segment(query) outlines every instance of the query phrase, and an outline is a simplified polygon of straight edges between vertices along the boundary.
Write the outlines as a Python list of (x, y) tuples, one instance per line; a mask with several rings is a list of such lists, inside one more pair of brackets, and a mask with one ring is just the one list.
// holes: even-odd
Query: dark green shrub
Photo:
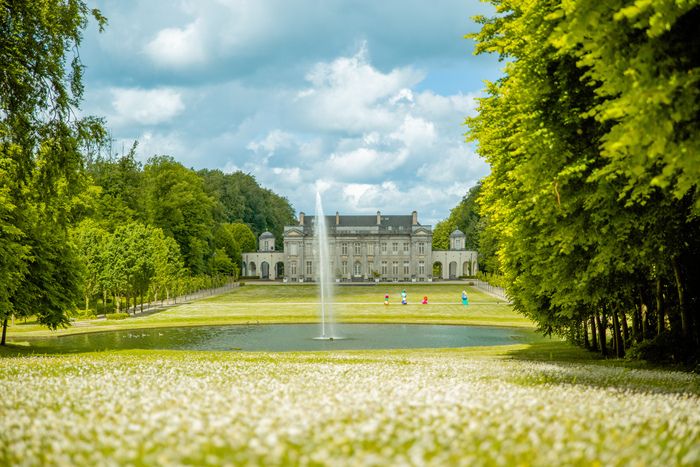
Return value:
[(120, 313), (112, 313), (106, 314), (106, 319), (111, 320), (121, 320), (125, 319), (129, 317), (129, 313), (118, 312)]
[(630, 360), (642, 360), (654, 363), (667, 363), (673, 361), (673, 344), (668, 334), (662, 334), (652, 339), (647, 339), (632, 345), (627, 352), (626, 357)]

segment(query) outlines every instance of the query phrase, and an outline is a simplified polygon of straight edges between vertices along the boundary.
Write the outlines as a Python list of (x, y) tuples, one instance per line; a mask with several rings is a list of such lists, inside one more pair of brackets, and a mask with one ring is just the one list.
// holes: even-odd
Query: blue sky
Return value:
[(102, 35), (92, 23), (86, 32), (80, 54), (86, 66), (84, 113), (105, 116), (117, 153), (139, 141), (138, 158), (144, 162), (153, 155), (168, 154), (188, 167), (250, 172), (261, 184), (288, 198), (297, 211), (313, 212), (316, 189), (323, 192), (324, 205), (329, 212), (407, 214), (416, 209), (423, 224), (442, 220), (476, 181), (488, 173), (488, 166), (475, 153), (474, 146), (464, 142), (464, 118), (474, 112), (484, 81), (499, 78), (501, 65), (493, 56), (472, 56), (472, 43), (462, 37), (476, 28), (470, 17), (489, 12), (489, 7), (475, 0), (324, 0), (91, 0), (89, 6), (100, 8), (110, 24)]

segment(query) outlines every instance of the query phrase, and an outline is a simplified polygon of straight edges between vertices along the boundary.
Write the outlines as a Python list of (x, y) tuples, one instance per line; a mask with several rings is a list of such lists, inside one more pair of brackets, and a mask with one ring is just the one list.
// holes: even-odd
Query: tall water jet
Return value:
[(320, 339), (332, 339), (336, 338), (333, 327), (332, 298), (332, 286), (330, 268), (329, 243), (325, 216), (323, 210), (320, 193), (316, 192), (315, 238), (318, 257), (317, 279), (319, 286), (321, 325), (321, 334)]

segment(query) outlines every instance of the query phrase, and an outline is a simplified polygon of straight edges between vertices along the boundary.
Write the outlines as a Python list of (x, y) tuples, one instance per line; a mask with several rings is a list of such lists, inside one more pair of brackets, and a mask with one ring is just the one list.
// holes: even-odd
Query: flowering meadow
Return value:
[(454, 349), (317, 353), (234, 353), (158, 351), (111, 352), (73, 355), (0, 358), (0, 465), (369, 465), (700, 465), (700, 376), (689, 373), (635, 369), (597, 364), (543, 362), (508, 359), (505, 354), (481, 356), (478, 351)]

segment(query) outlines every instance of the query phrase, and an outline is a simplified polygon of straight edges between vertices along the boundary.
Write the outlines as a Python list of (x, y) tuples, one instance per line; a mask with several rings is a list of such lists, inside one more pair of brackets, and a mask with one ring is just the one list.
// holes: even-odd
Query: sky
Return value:
[(487, 164), (477, 156), (474, 144), (466, 144), (464, 118), (473, 115), (486, 80), (495, 80), (501, 75), (501, 65), (495, 56), (473, 56), (473, 43), (463, 36), (478, 29), (471, 17), (490, 13), (490, 7), (475, 0), (88, 0), (88, 6), (99, 8), (110, 23), (102, 34), (93, 20), (85, 32), (80, 52), (85, 67), (85, 98), (80, 112), (104, 117), (113, 139), (112, 152), (121, 154), (138, 141), (137, 158), (144, 163), (153, 155), (169, 155), (187, 167), (249, 172), (263, 186), (287, 198), (297, 212), (314, 213), (315, 191), (321, 191), (325, 212), (407, 214), (417, 209), (421, 224), (434, 224), (445, 217), (475, 183), (490, 172)]

